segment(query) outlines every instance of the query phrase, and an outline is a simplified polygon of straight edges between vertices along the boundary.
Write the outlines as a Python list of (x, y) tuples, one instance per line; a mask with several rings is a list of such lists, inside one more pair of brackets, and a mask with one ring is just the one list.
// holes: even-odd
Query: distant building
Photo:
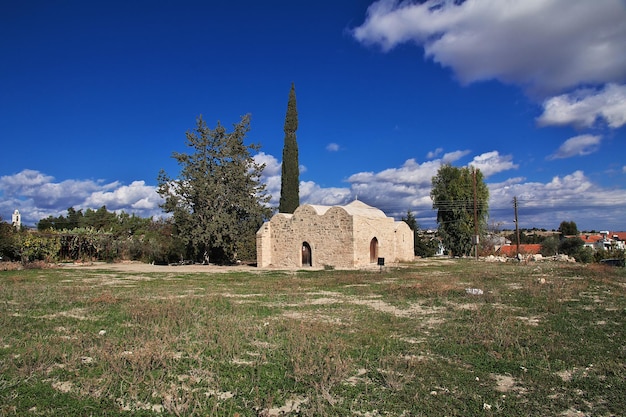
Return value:
[(386, 262), (410, 261), (414, 260), (414, 248), (413, 233), (406, 223), (386, 216), (382, 211), (357, 200), (343, 206), (300, 205), (293, 214), (279, 213), (263, 224), (257, 233), (257, 266), (262, 267), (303, 267), (307, 266), (360, 267), (378, 264), (378, 258), (384, 258)]
[(585, 247), (589, 247), (596, 251), (599, 250), (621, 249), (620, 250), (626, 249), (626, 232), (601, 231), (598, 233), (581, 233), (579, 237), (583, 240)]
[(12, 215), (12, 225), (17, 228), (19, 229), (21, 226), (21, 216), (18, 210), (16, 209)]

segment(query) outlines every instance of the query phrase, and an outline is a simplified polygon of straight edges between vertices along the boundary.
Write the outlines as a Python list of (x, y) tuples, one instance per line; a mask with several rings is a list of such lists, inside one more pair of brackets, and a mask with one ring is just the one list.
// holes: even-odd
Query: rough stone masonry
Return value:
[(395, 262), (412, 261), (414, 257), (414, 248), (413, 233), (406, 223), (386, 216), (383, 212), (360, 201), (356, 200), (344, 206), (301, 205), (291, 214), (279, 213), (263, 224), (256, 234), (258, 267), (279, 267), (296, 268), (309, 266), (316, 267), (329, 266), (343, 268), (365, 267), (378, 262), (378, 258), (385, 258), (385, 262)]

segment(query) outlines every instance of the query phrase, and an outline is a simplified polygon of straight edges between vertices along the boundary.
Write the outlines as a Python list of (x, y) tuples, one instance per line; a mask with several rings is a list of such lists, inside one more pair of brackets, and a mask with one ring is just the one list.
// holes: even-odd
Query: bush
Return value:
[(0, 260), (9, 261), (16, 261), (20, 259), (20, 246), (17, 238), (19, 233), (13, 226), (5, 222), (1, 222), (0, 218)]
[(569, 256), (574, 256), (582, 249), (584, 245), (584, 241), (577, 237), (573, 238), (569, 238), (563, 239), (560, 243), (558, 249), (560, 253), (565, 254)]
[(25, 263), (37, 261), (53, 262), (58, 259), (58, 257), (61, 247), (61, 243), (58, 235), (54, 234), (45, 234), (34, 232), (21, 233), (19, 240), (21, 244), (21, 260)]
[(605, 259), (622, 259), (622, 260), (626, 259), (625, 250), (621, 249), (610, 249), (608, 250), (599, 250), (594, 253), (594, 261), (599, 262)]
[(545, 257), (554, 256), (557, 254), (559, 247), (559, 242), (558, 238), (553, 236), (553, 237), (546, 238), (542, 243), (541, 246), (541, 252), (542, 256), (547, 256)]
[(573, 255), (575, 259), (577, 262), (586, 263), (592, 263), (594, 260), (594, 252), (592, 248), (588, 247), (582, 247), (578, 252)]

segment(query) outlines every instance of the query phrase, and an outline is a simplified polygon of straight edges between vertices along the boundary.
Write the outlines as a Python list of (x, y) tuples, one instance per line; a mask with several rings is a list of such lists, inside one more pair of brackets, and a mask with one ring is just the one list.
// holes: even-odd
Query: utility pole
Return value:
[(519, 259), (520, 249), (520, 239), (518, 221), (518, 208), (517, 197), (514, 197), (513, 201), (514, 203), (515, 222), (516, 230), (516, 245), (517, 259)]
[(473, 242), (474, 243), (475, 259), (478, 260), (478, 248), (479, 240), (478, 227), (477, 204), (476, 174), (476, 170), (474, 167), (472, 171), (473, 175), (473, 188), (474, 210), (474, 233), (475, 231)]

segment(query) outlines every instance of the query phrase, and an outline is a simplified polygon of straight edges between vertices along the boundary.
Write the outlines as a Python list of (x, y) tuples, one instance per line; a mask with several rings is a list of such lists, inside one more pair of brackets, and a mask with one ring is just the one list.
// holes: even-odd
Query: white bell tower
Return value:
[(12, 215), (12, 225), (18, 229), (21, 227), (21, 216), (18, 210), (16, 209)]

